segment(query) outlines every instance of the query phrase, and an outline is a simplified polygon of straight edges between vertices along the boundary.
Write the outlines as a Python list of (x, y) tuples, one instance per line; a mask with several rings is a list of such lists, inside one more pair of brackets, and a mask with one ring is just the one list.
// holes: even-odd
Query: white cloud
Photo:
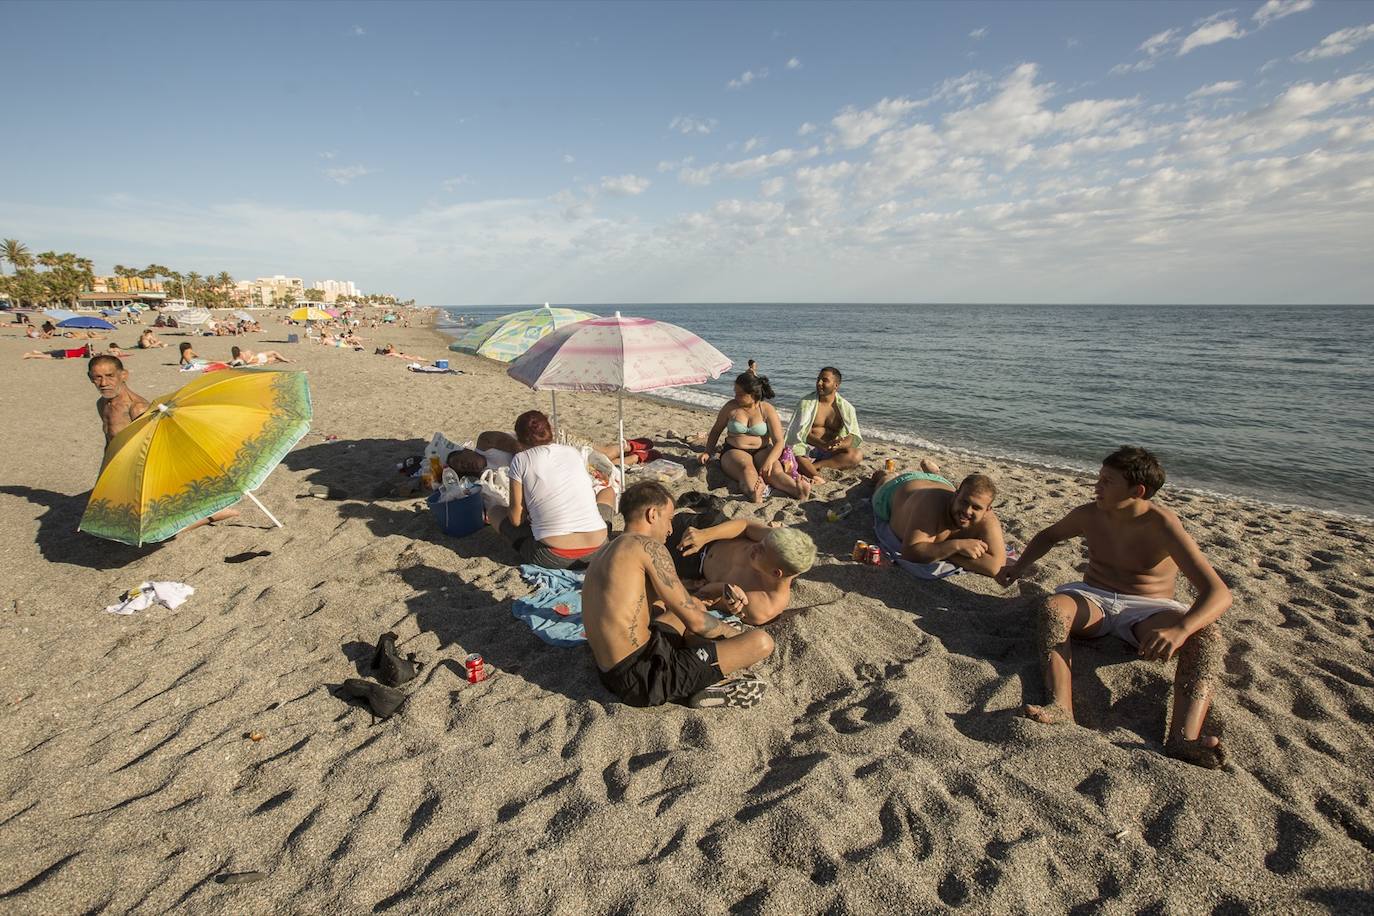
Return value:
[(1246, 34), (1234, 19), (1224, 19), (1206, 23), (1185, 37), (1181, 43), (1177, 52), (1177, 56), (1183, 56), (1198, 48), (1218, 43), (1225, 40), (1241, 38)]
[(473, 184), (473, 179), (468, 174), (464, 174), (446, 179), (441, 182), (442, 188), (446, 191), (451, 192), (464, 185)]
[(968, 33), (969, 38), (976, 40), (982, 40), (988, 33), (988, 29), (985, 27), (980, 27), (973, 30)]
[(1245, 84), (1241, 81), (1221, 81), (1202, 86), (1187, 95), (1188, 100), (1226, 94), (1236, 91)]
[(1252, 17), (1260, 27), (1266, 26), (1271, 22), (1310, 9), (1314, 6), (1314, 0), (1267, 0), (1262, 6), (1256, 10)]
[(778, 176), (773, 178), (765, 179), (760, 186), (760, 192), (763, 197), (768, 198), (774, 197), (780, 194), (785, 189), (786, 181), (785, 177)]
[(717, 119), (711, 118), (701, 118), (691, 115), (677, 115), (669, 123), (669, 129), (674, 130), (682, 134), (701, 134), (706, 135), (712, 133), (718, 125)]
[(727, 82), (727, 88), (736, 89), (742, 88), (749, 85), (757, 80), (768, 78), (769, 72), (767, 68), (761, 68), (757, 70), (746, 70), (738, 77)]
[(657, 166), (657, 172), (662, 173), (679, 170), (692, 164), (695, 160), (695, 156), (688, 156), (680, 160), (661, 160)]
[(1293, 61), (1308, 62), (1347, 54), (1352, 52), (1360, 45), (1374, 38), (1374, 22), (1367, 25), (1343, 29), (1328, 35), (1316, 46), (1294, 56)]
[(848, 106), (832, 119), (831, 123), (836, 132), (836, 141), (842, 148), (851, 149), (862, 146), (874, 137), (897, 125), (905, 114), (918, 106), (918, 102), (905, 98), (884, 98), (870, 108), (861, 110)]
[(799, 136), (806, 136), (814, 132), (819, 128), (813, 122), (805, 122), (799, 127), (797, 132)]
[(802, 68), (802, 63), (798, 57), (790, 57), (785, 65), (787, 70), (794, 70)]
[(566, 153), (562, 155), (562, 162), (565, 164), (574, 164), (576, 161), (575, 157), (571, 154)]
[(783, 166), (812, 159), (821, 154), (818, 146), (800, 150), (785, 148), (748, 159), (725, 163), (713, 163), (699, 168), (685, 167), (678, 172), (679, 180), (685, 184), (697, 186), (707, 186), (718, 178), (738, 179), (749, 178)]
[(611, 176), (603, 177), (600, 184), (602, 191), (612, 196), (637, 196), (645, 191), (650, 185), (650, 180), (630, 173), (619, 176)]
[(362, 36), (366, 34), (366, 30), (362, 26), (358, 25), (354, 25), (351, 30), (351, 34), (354, 36)]
[(349, 166), (325, 169), (323, 173), (327, 178), (341, 185), (345, 185), (360, 177), (371, 174), (375, 171), (360, 164), (355, 164)]
[(319, 153), (320, 158), (329, 160), (335, 159), (337, 155), (337, 151), (324, 151)]
[(744, 142), (741, 147), (743, 152), (747, 153), (751, 152), (763, 142), (762, 138), (756, 137), (751, 137)]
[(1125, 63), (1114, 66), (1110, 72), (1114, 75), (1118, 75), (1133, 72), (1142, 72), (1153, 68), (1169, 46), (1176, 40), (1180, 32), (1178, 28), (1170, 28), (1150, 36), (1138, 46), (1137, 51), (1145, 55), (1144, 59), (1131, 63)]

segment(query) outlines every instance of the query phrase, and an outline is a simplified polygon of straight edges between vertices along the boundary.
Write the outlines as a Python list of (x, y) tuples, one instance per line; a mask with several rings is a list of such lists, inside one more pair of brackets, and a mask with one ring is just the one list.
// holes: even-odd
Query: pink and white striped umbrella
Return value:
[[(622, 397), (618, 398), (619, 442), (624, 443), (623, 393), (694, 384), (718, 377), (732, 366), (731, 360), (697, 335), (676, 325), (647, 318), (622, 317), (618, 311), (613, 317), (597, 317), (562, 326), (541, 339), (509, 366), (508, 375), (536, 390), (615, 391)], [(624, 453), (621, 457), (621, 477), (624, 481)], [(555, 394), (553, 423), (557, 425), (556, 398)]]
[(692, 332), (673, 324), (645, 318), (623, 317), (617, 312), (614, 317), (598, 317), (566, 325), (540, 339), (508, 368), (508, 375), (536, 390), (615, 391), (641, 391), (699, 383), (718, 376), (733, 364), (724, 354)]

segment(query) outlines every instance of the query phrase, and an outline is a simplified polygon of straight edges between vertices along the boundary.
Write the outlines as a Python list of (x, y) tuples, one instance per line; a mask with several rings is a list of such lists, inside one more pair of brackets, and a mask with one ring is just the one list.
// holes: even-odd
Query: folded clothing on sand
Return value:
[(130, 591), (120, 603), (105, 607), (106, 612), (122, 615), (129, 615), (146, 609), (155, 604), (160, 604), (170, 609), (175, 609), (182, 605), (196, 590), (188, 585), (173, 581), (142, 582), (137, 588)]

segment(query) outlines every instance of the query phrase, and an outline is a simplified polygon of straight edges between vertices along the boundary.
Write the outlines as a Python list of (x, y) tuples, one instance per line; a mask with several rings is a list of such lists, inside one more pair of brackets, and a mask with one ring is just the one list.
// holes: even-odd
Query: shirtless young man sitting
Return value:
[[(88, 376), (100, 393), (96, 407), (102, 423), (107, 449), (111, 441), (131, 423), (146, 413), (150, 406), (147, 400), (130, 389), (127, 384), (129, 374), (118, 357), (108, 354), (98, 354), (88, 361)], [(240, 510), (228, 508), (188, 526), (187, 530), (238, 516)]]
[(1005, 543), (999, 519), (991, 507), (996, 495), (995, 483), (988, 477), (979, 473), (968, 475), (957, 488), (939, 473), (939, 466), (929, 459), (922, 459), (920, 472), (880, 472), (874, 476), (875, 490), (873, 501), (876, 532), (882, 542), (884, 525), (892, 536), (888, 543), (901, 543), (901, 558), (913, 563), (930, 564), (942, 561), (970, 572), (993, 577), (1002, 569), (1006, 559)]
[(697, 707), (721, 706), (748, 707), (758, 704), (765, 686), (753, 676), (721, 680), (768, 657), (774, 649), (773, 639), (760, 629), (743, 632), (709, 614), (702, 602), (690, 595), (678, 577), (664, 541), (673, 527), (674, 499), (660, 483), (649, 481), (629, 487), (620, 500), (626, 531), (597, 554), (587, 569), (582, 591), (583, 624), (602, 684), (629, 706), (649, 707), (674, 702)]
[[(1024, 715), (1043, 723), (1072, 722), (1071, 638), (1112, 634), (1137, 647), (1142, 658), (1163, 663), (1178, 654), (1172, 718), (1165, 748), (1168, 755), (1212, 769), (1224, 764), (1224, 750), (1217, 738), (1200, 734), (1222, 665), (1224, 646), (1215, 623), (1230, 606), (1232, 595), (1173, 512), (1153, 504), (1150, 499), (1165, 482), (1164, 471), (1154, 456), (1143, 448), (1124, 446), (1105, 458), (1095, 485), (1095, 501), (1079, 507), (1032, 539), (1020, 560), (1006, 568), (997, 580), (1008, 586), (1057, 543), (1082, 536), (1088, 548), (1088, 568), (1083, 581), (1062, 586), (1039, 609), (1038, 640), (1049, 705), (1024, 707)], [(1173, 599), (1180, 570), (1195, 587), (1198, 596), (1189, 608)]]
[(854, 409), (851, 404), (838, 393), (842, 380), (841, 372), (833, 367), (824, 367), (819, 371), (815, 386), (815, 394), (802, 398), (785, 435), (786, 444), (794, 450), (800, 472), (808, 477), (820, 479), (822, 469), (848, 469), (858, 466), (862, 458), (860, 447), (862, 439)]
[(675, 516), (667, 543), (679, 578), (692, 584), (695, 597), (756, 627), (772, 621), (787, 608), (794, 579), (812, 568), (817, 550), (810, 536), (796, 529), (776, 528), (748, 519), (728, 519), (717, 508), (699, 514), (683, 513)]

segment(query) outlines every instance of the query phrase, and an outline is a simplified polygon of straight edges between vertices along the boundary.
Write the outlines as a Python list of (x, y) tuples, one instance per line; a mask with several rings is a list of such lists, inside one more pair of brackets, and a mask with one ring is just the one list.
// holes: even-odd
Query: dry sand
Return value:
[[(868, 533), (867, 510), (827, 525), (824, 500), (868, 495), (858, 474), (825, 484), (814, 502), (731, 503), (731, 511), (808, 526), (823, 556), (795, 590), (794, 610), (769, 627), (779, 648), (758, 670), (771, 686), (762, 705), (750, 711), (633, 710), (599, 687), (587, 650), (549, 648), (510, 616), (511, 599), (525, 593), (507, 547), (488, 530), (462, 541), (445, 537), (418, 501), (372, 501), (372, 491), (437, 428), (456, 438), (510, 425), (521, 409), (548, 404), (485, 361), (450, 354), (463, 376), (413, 376), (399, 360), (321, 347), (280, 345), (310, 373), (317, 420), (259, 494), (286, 525), (277, 531), (249, 506), (240, 520), (137, 551), (74, 532), (100, 461), (101, 439), (82, 363), (17, 360), (30, 341), (0, 339), (0, 427), (9, 432), (0, 502), (5, 760), (0, 788), (0, 912), (274, 912), (767, 913), (974, 912), (1368, 912), (1374, 909), (1374, 528), (1357, 520), (1164, 491), (1236, 594), (1222, 626), (1231, 648), (1212, 720), (1232, 752), (1225, 770), (1200, 771), (1160, 754), (1172, 669), (1140, 661), (1110, 638), (1077, 646), (1075, 687), (1082, 727), (1041, 727), (1013, 714), (1041, 691), (1024, 596), (1077, 577), (1078, 546), (1060, 546), (1032, 579), (1007, 593), (975, 576), (928, 584), (847, 560), (851, 544)], [(1018, 544), (1091, 494), (1088, 478), (995, 462), (979, 465), (1003, 486), (999, 513)], [(381, 724), (328, 689), (365, 669), (371, 642), (387, 629), (428, 664), (401, 715)], [(184, 580), (198, 591), (185, 607), (116, 618), (101, 609), (143, 579)], [(632, 436), (704, 429), (704, 413), (637, 398), (626, 404)], [(615, 399), (568, 395), (559, 401), (567, 425), (586, 438), (611, 439)], [(168, 349), (130, 357), (131, 387), (151, 397), (184, 384)], [(405, 351), (444, 355), (438, 335), (420, 327), (384, 335)], [(474, 686), (459, 677), (463, 656), (484, 654), (496, 675)], [(337, 502), (301, 497), (315, 483), (352, 496)], [(967, 457), (936, 455), (954, 477), (976, 469)], [(726, 491), (717, 470), (680, 486)], [(257, 883), (219, 884), (216, 875), (262, 871)], [(225, 356), (230, 340), (197, 341), (202, 356)], [(912, 457), (874, 442), (870, 459)], [(272, 553), (237, 565), (224, 558), (256, 549)], [(250, 341), (284, 339), (275, 327)]]

